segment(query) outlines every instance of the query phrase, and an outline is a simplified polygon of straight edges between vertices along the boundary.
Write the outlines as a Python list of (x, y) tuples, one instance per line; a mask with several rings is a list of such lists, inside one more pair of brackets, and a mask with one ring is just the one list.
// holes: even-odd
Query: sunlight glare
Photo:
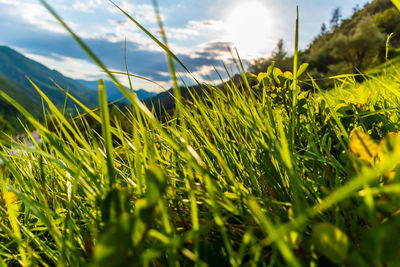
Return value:
[(271, 31), (271, 26), (272, 18), (267, 6), (260, 1), (245, 1), (233, 7), (229, 14), (227, 20), (227, 37), (230, 42), (233, 42), (234, 46), (238, 49), (240, 55), (245, 56), (255, 57), (260, 55), (260, 53), (266, 53), (267, 49), (269, 46), (269, 38)]

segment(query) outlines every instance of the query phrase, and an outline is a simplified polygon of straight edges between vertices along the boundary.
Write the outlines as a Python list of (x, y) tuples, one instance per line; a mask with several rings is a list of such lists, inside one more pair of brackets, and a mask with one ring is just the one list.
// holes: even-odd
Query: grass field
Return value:
[[(283, 73), (273, 66), (257, 76), (245, 73), (238, 63), (244, 82), (240, 89), (232, 82), (223, 82), (223, 89), (213, 85), (202, 84), (211, 93), (190, 103), (181, 100), (176, 89), (177, 103), (174, 115), (165, 123), (159, 122), (136, 97), (124, 91), (134, 105), (119, 115), (132, 126), (130, 130), (124, 129), (119, 120), (110, 116), (103, 84), (99, 81), (99, 113), (80, 107), (102, 125), (102, 131), (94, 132), (83, 115), (72, 122), (42, 94), (53, 120), (40, 123), (4, 93), (0, 94), (18, 108), (42, 136), (42, 142), (34, 148), (21, 147), (29, 154), (9, 157), (0, 156), (5, 163), (1, 169), (0, 228), (0, 265), (78, 266), (83, 265), (108, 266), (207, 266), (383, 266), (395, 266), (400, 260), (400, 175), (398, 168), (400, 161), (400, 89), (400, 75), (390, 63), (384, 64), (385, 71), (365, 76), (365, 82), (357, 83), (352, 75), (332, 77), (336, 86), (328, 92), (310, 77), (297, 79), (306, 69), (306, 64), (297, 68), (296, 55), (293, 73)], [(172, 74), (174, 57), (163, 42), (159, 42), (167, 52)], [(100, 66), (113, 77), (84, 44), (79, 43)], [(312, 87), (312, 91), (302, 91), (303, 86)]]

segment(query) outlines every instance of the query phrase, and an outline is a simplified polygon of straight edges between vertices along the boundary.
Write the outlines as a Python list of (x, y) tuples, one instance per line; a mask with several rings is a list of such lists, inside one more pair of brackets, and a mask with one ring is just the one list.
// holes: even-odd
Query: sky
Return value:
[[(158, 0), (160, 11), (170, 48), (199, 81), (218, 82), (218, 73), (224, 73), (224, 63), (230, 71), (235, 72), (228, 48), (236, 48), (243, 62), (247, 63), (258, 57), (268, 57), (274, 49), (278, 40), (282, 37), (287, 53), (293, 53), (296, 15), (296, 5), (299, 5), (300, 27), (300, 48), (304, 49), (320, 31), (322, 22), (328, 25), (333, 9), (340, 6), (344, 18), (349, 17), (357, 5), (361, 7), (369, 1), (362, 0), (204, 0)], [(157, 82), (161, 86), (139, 79), (132, 80), (134, 89), (144, 89), (156, 92), (167, 89), (171, 86), (166, 57), (160, 47), (146, 35), (108, 0), (48, 0), (48, 2), (63, 19), (85, 42), (108, 68), (114, 71), (125, 71), (124, 49), (126, 40), (126, 58), (130, 72)], [(35, 60), (72, 78), (79, 79), (94, 80), (105, 76), (69, 35), (37, 0), (0, 0), (0, 45), (7, 45), (28, 57)], [(160, 39), (159, 30), (152, 0), (113, 0), (117, 4), (153, 34)], [(190, 82), (190, 75), (178, 68), (180, 75), (185, 81)], [(119, 76), (121, 83), (128, 84), (125, 76)]]

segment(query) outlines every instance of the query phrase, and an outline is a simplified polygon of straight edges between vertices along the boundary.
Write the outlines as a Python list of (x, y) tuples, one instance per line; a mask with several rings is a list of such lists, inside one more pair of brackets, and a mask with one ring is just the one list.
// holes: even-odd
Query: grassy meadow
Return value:
[[(319, 87), (320, 81), (307, 74), (307, 64), (298, 64), (296, 43), (292, 72), (283, 72), (272, 65), (258, 75), (246, 73), (239, 58), (235, 61), (242, 76), (242, 84), (221, 80), (222, 85), (200, 84), (207, 93), (201, 97), (194, 95), (192, 102), (181, 99), (174, 64), (181, 64), (168, 48), (166, 40), (158, 40), (143, 28), (166, 52), (175, 88), (176, 107), (173, 113), (160, 121), (132, 94), (121, 86), (111, 73), (45, 2), (41, 1), (104, 72), (117, 83), (132, 105), (116, 114), (110, 111), (103, 82), (99, 81), (99, 110), (91, 110), (67, 93), (67, 97), (77, 103), (82, 113), (72, 121), (32, 83), (47, 105), (45, 117), (51, 119), (41, 122), (3, 92), (1, 96), (12, 104), (40, 134), (42, 139), (34, 148), (12, 143), (18, 150), (10, 155), (0, 154), (4, 164), (0, 169), (0, 265), (21, 266), (321, 266), (397, 266), (400, 261), (400, 175), (398, 168), (400, 161), (400, 75), (397, 62), (389, 59), (376, 71), (371, 68), (371, 74), (354, 74), (324, 77), (332, 81), (331, 91)], [(94, 130), (88, 120), (101, 123), (101, 130)], [(10, 140), (2, 140), (3, 151), (10, 145)], [(129, 17), (136, 26), (142, 27), (134, 18)]]

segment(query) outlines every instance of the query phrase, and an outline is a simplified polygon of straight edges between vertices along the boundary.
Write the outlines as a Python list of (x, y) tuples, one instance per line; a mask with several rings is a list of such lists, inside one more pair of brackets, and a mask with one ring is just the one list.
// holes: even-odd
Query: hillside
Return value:
[[(61, 87), (88, 106), (96, 106), (98, 102), (98, 81), (75, 80), (65, 76), (55, 70), (51, 70), (45, 66), (35, 61), (28, 58), (14, 50), (5, 46), (0, 46), (0, 90), (6, 93), (27, 109), (37, 118), (42, 117), (42, 103), (41, 98), (27, 78), (28, 77), (51, 99), (53, 103), (60, 107), (64, 105), (65, 95), (53, 82), (54, 81)], [(8, 133), (15, 133), (21, 131), (22, 129), (18, 120), (19, 114), (6, 100), (0, 98), (0, 131), (4, 131)], [(107, 96), (109, 101), (113, 101), (128, 102), (123, 97), (122, 93), (118, 89), (111, 81), (105, 81), (105, 85), (107, 90)], [(158, 94), (141, 89), (135, 92), (142, 101)], [(72, 108), (75, 104), (71, 101), (67, 101), (67, 108)]]
[[(24, 56), (16, 51), (8, 47), (0, 46), (0, 73), (7, 81), (10, 86), (0, 88), (1, 89), (27, 108), (36, 109), (41, 107), (41, 99), (39, 95), (26, 77), (29, 77), (53, 102), (57, 105), (63, 105), (65, 98), (65, 94), (53, 84), (52, 79), (63, 88), (87, 105), (97, 105), (97, 94), (76, 81), (63, 75), (57, 71), (51, 70), (45, 66)], [(71, 101), (68, 106), (74, 106)]]
[[(148, 98), (143, 101), (148, 108), (150, 109), (154, 108), (155, 112), (160, 115), (163, 115), (165, 111), (169, 111), (175, 108), (175, 101), (173, 89), (169, 89), (168, 91), (162, 92), (152, 97)], [(208, 90), (204, 91), (206, 87), (198, 86), (191, 86), (189, 90), (187, 87), (180, 87), (181, 95), (184, 100), (188, 101), (192, 101), (192, 94), (200, 96), (204, 95), (204, 92), (208, 92)]]
[[(308, 70), (314, 78), (318, 78), (328, 75), (334, 75), (344, 73), (358, 73), (381, 63), (385, 60), (386, 52), (386, 44), (387, 36), (393, 33), (388, 47), (389, 59), (398, 56), (396, 48), (400, 47), (400, 13), (390, 0), (375, 0), (367, 4), (362, 8), (354, 7), (354, 13), (348, 18), (342, 19), (340, 8), (333, 10), (329, 26), (324, 23), (321, 26), (321, 31), (308, 46), (305, 50), (299, 52), (299, 59), (301, 63), (310, 63)], [(253, 61), (248, 68), (250, 72), (256, 74), (266, 70), (269, 65), (275, 60), (276, 66), (284, 71), (292, 69), (293, 56), (288, 54), (284, 46), (283, 40), (280, 39), (274, 52), (267, 58), (260, 58)]]
[[(20, 123), (18, 121), (17, 117), (19, 117), (19, 112), (9, 103), (5, 100), (1, 98), (0, 99), (0, 130), (9, 133), (16, 133), (18, 128), (19, 128)], [(18, 90), (14, 87), (0, 74), (0, 88), (6, 88), (9, 92), (14, 92)], [(30, 108), (31, 112), (35, 115), (39, 115), (38, 114), (39, 109), (35, 109), (28, 101), (27, 104)]]

